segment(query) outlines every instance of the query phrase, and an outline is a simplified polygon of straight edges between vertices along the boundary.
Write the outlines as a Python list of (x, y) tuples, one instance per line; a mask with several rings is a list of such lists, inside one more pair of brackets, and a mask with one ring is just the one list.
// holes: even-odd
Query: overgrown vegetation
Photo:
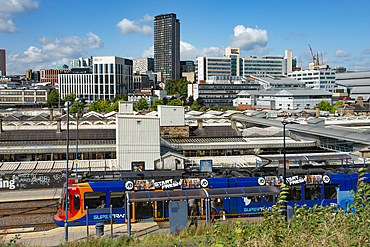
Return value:
[[(322, 111), (328, 111), (333, 114), (335, 113), (337, 107), (343, 105), (343, 101), (337, 101), (336, 105), (332, 106), (329, 102), (322, 100), (324, 101), (322, 101), (318, 104), (317, 105), (318, 108)], [(316, 109), (316, 107), (312, 108), (315, 109)]]
[[(370, 184), (364, 183), (365, 177), (365, 168), (359, 170), (359, 180), (357, 186), (357, 191), (354, 196), (355, 203), (346, 210), (335, 210), (331, 207), (314, 206), (313, 208), (307, 208), (306, 204), (301, 207), (295, 206), (293, 219), (287, 222), (284, 217), (285, 211), (285, 207), (288, 190), (287, 186), (283, 185), (276, 204), (269, 210), (265, 210), (264, 220), (257, 224), (245, 224), (238, 219), (235, 224), (230, 224), (217, 222), (210, 228), (203, 226), (196, 228), (188, 228), (177, 235), (150, 235), (142, 239), (138, 239), (130, 238), (124, 235), (115, 240), (107, 238), (89, 238), (88, 240), (71, 242), (67, 244), (61, 244), (60, 246), (76, 247), (89, 246), (103, 247), (108, 246), (184, 246), (189, 245), (204, 246), (212, 246), (216, 247), (221, 246), (370, 246)], [(15, 246), (15, 240), (10, 243), (1, 242), (0, 246)]]

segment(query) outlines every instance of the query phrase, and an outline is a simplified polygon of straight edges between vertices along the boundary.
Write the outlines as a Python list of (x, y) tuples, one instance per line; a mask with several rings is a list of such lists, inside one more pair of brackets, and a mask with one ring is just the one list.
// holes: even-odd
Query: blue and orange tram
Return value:
[[(214, 177), (208, 178), (206, 174), (198, 174), (194, 176), (188, 176), (185, 172), (171, 171), (146, 171), (142, 172), (131, 172), (123, 173), (118, 176), (92, 176), (85, 178), (69, 180), (68, 191), (68, 209), (65, 208), (66, 192), (64, 187), (60, 200), (57, 213), (53, 219), (58, 226), (64, 226), (66, 212), (69, 226), (77, 226), (86, 225), (87, 211), (89, 224), (94, 224), (98, 222), (110, 222), (110, 214), (94, 209), (108, 208), (112, 207), (113, 223), (127, 223), (126, 212), (126, 193), (130, 192), (147, 191), (182, 190), (205, 188), (228, 188), (237, 187), (281, 185), (283, 181), (282, 176), (230, 177)], [(324, 206), (330, 205), (335, 206), (339, 205), (338, 191), (345, 191), (356, 190), (358, 179), (358, 173), (345, 174), (298, 175), (287, 177), (287, 184), (289, 185), (288, 206), (301, 205), (306, 204), (309, 208), (316, 204)], [(270, 208), (275, 200), (274, 196), (254, 196), (250, 197), (222, 198), (216, 200), (216, 205), (218, 209), (224, 208), (228, 215), (232, 217), (251, 215), (261, 215), (266, 208)], [(148, 202), (133, 203), (130, 222), (134, 222), (146, 220), (163, 221), (168, 219), (168, 202), (164, 201)], [(204, 200), (198, 200), (199, 212), (200, 217), (205, 217), (205, 204)], [(369, 177), (364, 182), (370, 182)]]

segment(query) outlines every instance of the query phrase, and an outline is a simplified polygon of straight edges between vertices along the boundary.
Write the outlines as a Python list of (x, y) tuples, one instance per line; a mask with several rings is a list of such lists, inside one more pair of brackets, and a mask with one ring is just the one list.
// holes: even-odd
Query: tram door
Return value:
[(135, 221), (139, 221), (149, 219), (153, 219), (153, 203), (151, 202), (145, 201), (147, 202), (141, 202), (133, 203), (133, 208), (135, 209), (134, 213), (135, 217)]
[(154, 210), (155, 217), (155, 221), (164, 221), (165, 217), (165, 207), (166, 209), (165, 204), (166, 206), (168, 202), (164, 201), (156, 201), (154, 202), (155, 208), (154, 207), (155, 212)]

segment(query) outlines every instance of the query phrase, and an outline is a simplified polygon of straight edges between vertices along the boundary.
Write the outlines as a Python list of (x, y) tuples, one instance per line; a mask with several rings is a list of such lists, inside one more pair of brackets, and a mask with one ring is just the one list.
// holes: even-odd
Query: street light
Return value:
[(66, 103), (65, 101), (65, 106), (67, 109), (67, 125), (66, 146), (67, 144), (66, 151), (66, 188), (65, 205), (65, 242), (68, 242), (68, 160), (69, 142), (69, 107), (72, 105), (71, 102), (67, 101)]
[(77, 104), (77, 112), (76, 114), (77, 118), (76, 133), (76, 158), (75, 162), (76, 170), (76, 176), (77, 178), (77, 173), (78, 169), (77, 171), (78, 161), (78, 122), (79, 112), (79, 108), (80, 98), (76, 98), (75, 101)]
[[(284, 184), (287, 185), (286, 180), (287, 175), (286, 174), (286, 141), (285, 143), (286, 136), (285, 132), (287, 123), (288, 124), (294, 123), (296, 122), (292, 122), (283, 120), (281, 122), (283, 126), (283, 158), (284, 180)], [(287, 209), (288, 211), (287, 205), (287, 201), (285, 201), (285, 210), (286, 208), (285, 215), (285, 219), (287, 222)]]

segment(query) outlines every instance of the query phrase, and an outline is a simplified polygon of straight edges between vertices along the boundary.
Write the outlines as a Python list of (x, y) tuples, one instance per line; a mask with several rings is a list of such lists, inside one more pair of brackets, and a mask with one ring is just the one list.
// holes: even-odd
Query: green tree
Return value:
[(167, 104), (167, 105), (174, 106), (182, 106), (182, 101), (179, 99), (172, 99), (174, 100), (170, 100), (172, 101)]
[(328, 102), (323, 100), (315, 107), (313, 108), (316, 109), (316, 107), (320, 107), (318, 108), (322, 111), (327, 111), (331, 112), (333, 108), (331, 104)]
[(186, 85), (185, 83), (182, 87), (180, 92), (181, 96), (187, 97), (188, 91), (187, 83)]
[(122, 98), (123, 101), (128, 101), (128, 96), (127, 95), (123, 95)]
[(114, 103), (120, 100), (121, 99), (120, 96), (117, 95), (117, 97), (116, 95), (112, 102)]
[(100, 106), (98, 101), (94, 101), (89, 107), (88, 111), (91, 111), (100, 112), (101, 110)]
[[(69, 111), (71, 115), (72, 114), (76, 114), (77, 112), (77, 103), (78, 102), (74, 101)], [(79, 108), (79, 109), (80, 114), (83, 109), (83, 105), (80, 101), (78, 106)]]
[(149, 106), (146, 99), (144, 98), (139, 98), (141, 99), (137, 102), (136, 107), (138, 110), (142, 110), (150, 108), (149, 107)]
[(151, 108), (156, 111), (157, 111), (158, 105), (164, 105), (164, 103), (162, 99), (157, 99), (159, 100), (155, 100), (152, 107)]
[(167, 90), (167, 93), (170, 95), (176, 94), (180, 94), (183, 96), (187, 96), (187, 84), (188, 84), (192, 83), (182, 78), (180, 79), (173, 79), (166, 82), (165, 90)]
[(191, 104), (191, 109), (194, 110), (199, 111), (201, 107), (198, 103), (197, 101), (193, 101), (192, 106)]
[(73, 93), (73, 92), (65, 96), (65, 99), (64, 97), (63, 102), (70, 101), (71, 103), (75, 102), (76, 97), (77, 97), (75, 93)]
[(53, 89), (50, 93), (47, 99), (46, 104), (51, 105), (58, 105), (60, 100), (59, 95), (56, 90), (57, 89)]
[(333, 113), (334, 114), (336, 110), (336, 108), (342, 105), (343, 105), (343, 101), (337, 101), (334, 107), (333, 108), (331, 113)]
[(119, 102), (124, 100), (121, 99), (116, 101), (107, 109), (107, 112), (115, 111), (118, 112), (119, 108)]

